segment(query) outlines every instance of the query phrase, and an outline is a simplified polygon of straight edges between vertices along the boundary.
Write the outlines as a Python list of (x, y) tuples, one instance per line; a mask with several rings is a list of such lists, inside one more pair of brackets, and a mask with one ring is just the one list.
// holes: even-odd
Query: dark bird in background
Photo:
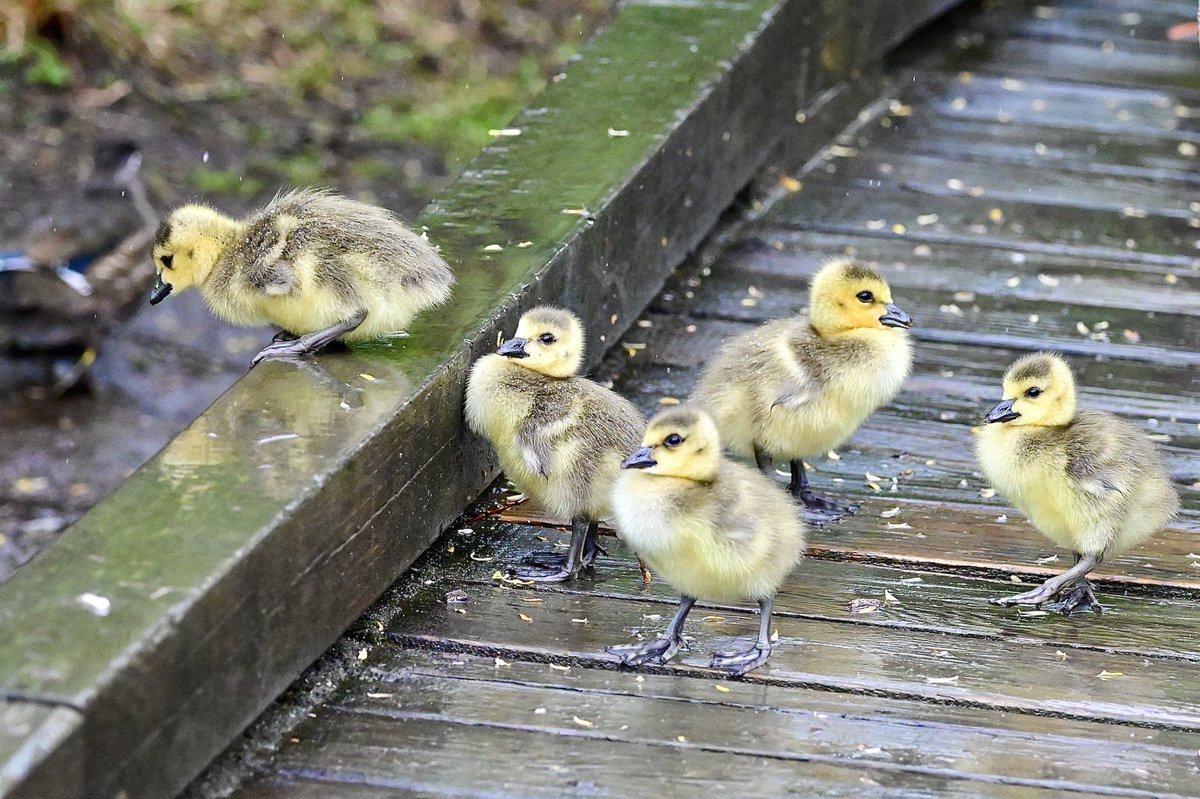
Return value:
[(29, 223), (26, 235), (12, 249), (0, 245), (0, 337), (1, 391), (32, 385), (48, 386), (55, 392), (65, 391), (84, 377), (105, 337), (135, 311), (154, 277), (146, 258), (157, 220), (138, 175), (143, 156), (136, 143), (123, 140), (98, 143), (84, 168), (76, 190), (55, 199), (47, 213)]

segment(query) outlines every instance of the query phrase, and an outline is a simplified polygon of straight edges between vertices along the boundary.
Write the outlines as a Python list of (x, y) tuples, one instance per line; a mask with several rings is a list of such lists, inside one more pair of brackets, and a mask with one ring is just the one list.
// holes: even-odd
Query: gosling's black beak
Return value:
[(657, 461), (652, 458), (652, 447), (642, 447), (626, 458), (620, 465), (622, 469), (637, 469), (648, 468), (657, 465)]
[(1013, 406), (1014, 400), (1005, 400), (997, 405), (989, 411), (985, 418), (987, 423), (1003, 423), (1011, 421), (1019, 417), (1020, 413), (1014, 411)]
[(913, 320), (910, 315), (894, 304), (887, 304), (885, 307), (886, 313), (880, 318), (880, 322), (885, 326), (896, 327), (907, 329), (912, 327)]
[(164, 282), (161, 273), (156, 276), (156, 280), (149, 298), (150, 305), (155, 305), (159, 303), (171, 293), (173, 286)]
[(525, 349), (526, 340), (521, 338), (512, 338), (501, 345), (496, 352), (503, 356), (513, 358), (525, 358), (529, 356)]

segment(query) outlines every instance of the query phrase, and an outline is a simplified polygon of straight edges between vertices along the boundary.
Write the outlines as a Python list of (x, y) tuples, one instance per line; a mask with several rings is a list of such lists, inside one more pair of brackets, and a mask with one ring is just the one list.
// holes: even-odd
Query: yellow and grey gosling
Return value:
[(1009, 369), (1003, 379), (1003, 400), (986, 415), (987, 424), (980, 432), (974, 445), (981, 469), (996, 490), (1018, 507), (1044, 536), (1075, 553), (1075, 566), (1030, 591), (992, 601), (1000, 605), (1039, 605), (1059, 597), (1049, 608), (1069, 614), (1080, 606), (1101, 611), (1087, 576), (1106, 556), (1131, 549), (1167, 524), (1177, 513), (1180, 502), (1154, 444), (1128, 422), (1105, 412), (1077, 409), (1074, 377), (1067, 363), (1056, 354), (1038, 353), (1019, 358)]
[(172, 292), (198, 287), (212, 310), (223, 319), (238, 325), (276, 324), (283, 329), (273, 342), (254, 357), (251, 366), (266, 358), (294, 357), (317, 351), (336, 339), (364, 340), (402, 331), (418, 312), (448, 300), (453, 282), (450, 269), (427, 240), (408, 229), (392, 212), (320, 190), (300, 189), (277, 197), (260, 210), (239, 221), (197, 204), (175, 209), (159, 226), (152, 250), (158, 278), (149, 302), (156, 304)]
[(613, 506), (618, 534), (667, 582), (682, 593), (680, 606), (662, 638), (652, 642), (608, 647), (626, 665), (667, 661), (681, 645), (683, 622), (696, 600), (727, 603), (757, 600), (761, 611), (758, 640), (745, 651), (716, 654), (711, 665), (739, 676), (763, 664), (771, 653), (770, 622), (774, 595), (803, 554), (805, 530), (794, 505), (757, 471), (722, 455), (720, 438), (714, 422), (705, 412), (684, 406), (659, 413), (651, 420), (642, 440), (643, 446), (626, 458), (613, 491)]
[(774, 459), (789, 460), (792, 478), (789, 490), (811, 510), (837, 514), (853, 512), (853, 508), (819, 497), (809, 489), (803, 460), (831, 450), (849, 438), (874, 411), (892, 399), (899, 391), (910, 370), (912, 355), (907, 329), (913, 324), (910, 316), (894, 304), (888, 284), (876, 271), (857, 261), (841, 259), (825, 264), (813, 278), (808, 313), (768, 323), (726, 342), (703, 371), (691, 400), (713, 416), (726, 447), (743, 458), (753, 457), (764, 474), (774, 475)]
[(610, 495), (622, 458), (637, 445), (645, 419), (630, 402), (586, 378), (576, 376), (584, 354), (584, 333), (580, 320), (568, 311), (551, 307), (537, 307), (523, 314), (514, 337), (475, 362), (469, 378), (465, 408), (469, 427), (492, 442), (505, 474), (525, 493), (555, 517), (573, 522), (571, 544), (564, 562), (551, 555), (537, 554), (530, 561), (545, 568), (516, 570), (516, 576), (544, 583), (575, 579), (580, 569), (591, 564), (599, 552), (598, 521), (611, 517)]

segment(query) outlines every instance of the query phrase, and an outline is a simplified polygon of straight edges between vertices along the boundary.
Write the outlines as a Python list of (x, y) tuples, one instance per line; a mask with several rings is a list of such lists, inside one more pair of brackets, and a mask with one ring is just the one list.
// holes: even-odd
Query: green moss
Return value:
[(206, 194), (227, 195), (242, 197), (251, 197), (259, 193), (264, 188), (264, 182), (256, 178), (246, 176), (243, 172), (231, 169), (223, 170), (216, 170), (204, 168), (200, 168), (192, 171), (189, 176), (189, 182), (198, 190)]

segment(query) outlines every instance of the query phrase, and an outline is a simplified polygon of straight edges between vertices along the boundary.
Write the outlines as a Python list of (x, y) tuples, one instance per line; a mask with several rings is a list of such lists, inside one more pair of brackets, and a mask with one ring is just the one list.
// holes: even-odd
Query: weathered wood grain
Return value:
[[(1155, 728), (1200, 731), (1200, 686), (1195, 679), (1195, 663), (1078, 649), (1060, 659), (1055, 645), (987, 638), (961, 638), (914, 629), (888, 628), (779, 616), (772, 627), (780, 635), (768, 664), (743, 679), (938, 702)], [(571, 662), (579, 658), (616, 667), (616, 658), (604, 653), (604, 646), (632, 641), (635, 634), (659, 636), (675, 605), (643, 598), (537, 592), (540, 603), (525, 602), (529, 592), (468, 584), (462, 588), (470, 599), (464, 614), (442, 605), (393, 623), (386, 632), (397, 644), (532, 659)], [(758, 623), (754, 614), (723, 609), (714, 614), (700, 605), (687, 629), (692, 648), (663, 668), (716, 676), (707, 666), (712, 652), (744, 646)], [(1120, 678), (1102, 679), (1101, 672), (1120, 673)], [(718, 616), (722, 621), (704, 622), (705, 616)], [(570, 621), (587, 617), (587, 624)], [(521, 613), (534, 620), (525, 624)]]
[[(1029, 615), (1027, 610), (999, 609), (986, 600), (1021, 590), (1010, 580), (937, 571), (937, 562), (915, 560), (904, 568), (864, 564), (860, 558), (870, 547), (857, 532), (812, 530), (809, 556), (779, 591), (775, 612), (799, 617), (878, 626), (910, 628), (955, 635), (1034, 641), (1067, 649), (1080, 648), (1200, 661), (1200, 645), (1191, 633), (1200, 623), (1200, 608), (1193, 599), (1175, 600), (1122, 594), (1120, 584), (1098, 579), (1106, 609), (1102, 621), (1084, 613), (1072, 619), (1051, 613)], [(554, 590), (674, 600), (678, 594), (660, 579), (644, 585), (633, 553), (618, 539), (605, 539), (606, 554), (582, 583)], [(498, 531), (502, 537), (496, 545), (473, 550), (459, 578), (481, 584), (491, 584), (493, 572), (537, 549), (565, 548), (567, 537), (563, 532), (524, 525)], [(860, 597), (888, 600), (880, 613), (850, 614), (846, 603)], [(1040, 565), (1039, 572), (1064, 568), (1070, 560), (1060, 555), (1057, 561)], [(1030, 557), (1015, 563), (1016, 567), (1039, 567)], [(844, 553), (857, 560), (835, 558)]]
[(1055, 796), (1058, 788), (971, 780), (949, 770), (927, 773), (908, 768), (807, 761), (792, 758), (766, 759), (754, 754), (711, 749), (683, 740), (657, 742), (618, 732), (604, 733), (579, 727), (550, 731), (528, 724), (471, 724), (449, 716), (413, 717), (400, 712), (391, 716), (329, 710), (326, 725), (320, 718), (304, 722), (295, 731), (299, 743), (280, 750), (279, 763), (282, 772), (315, 775), (330, 782), (405, 789), (432, 796), (624, 797), (657, 795), (666, 787), (690, 796), (712, 791), (751, 797), (775, 797), (789, 793), (835, 797), (1004, 796)]
[[(1002, 222), (994, 222), (991, 213), (998, 201), (988, 197), (986, 187), (967, 187), (953, 194), (935, 195), (847, 187), (810, 181), (802, 191), (783, 200), (772, 214), (767, 226), (859, 235), (872, 231), (884, 237), (902, 235), (918, 243), (960, 243), (1014, 250), (1144, 262), (1190, 269), (1198, 261), (1194, 253), (1199, 231), (1185, 220), (1165, 217), (1132, 218), (1115, 211), (1065, 208), (1030, 202), (1005, 201)], [(922, 230), (917, 217), (935, 213), (945, 228), (942, 232)], [(904, 225), (903, 235), (892, 232), (895, 224)], [(982, 195), (970, 196), (972, 188), (982, 188)]]
[(951, 181), (958, 181), (967, 187), (981, 187), (994, 206), (1003, 212), (1006, 201), (1034, 201), (1041, 205), (1119, 212), (1128, 215), (1153, 215), (1184, 219), (1200, 218), (1200, 213), (1190, 207), (1195, 201), (1194, 182), (1164, 176), (1146, 177), (1109, 176), (1057, 170), (1053, 162), (1033, 157), (1020, 164), (1010, 164), (1000, 170), (993, 164), (973, 159), (958, 159), (949, 154), (925, 155), (872, 148), (858, 156), (830, 158), (822, 172), (822, 179), (837, 178), (850, 187), (896, 189), (931, 195), (954, 195), (962, 192), (948, 186)]
[(975, 708), (917, 705), (887, 698), (761, 684), (723, 683), (721, 692), (711, 680), (574, 667), (556, 670), (548, 664), (516, 660), (497, 667), (494, 658), (377, 647), (368, 659), (370, 678), (345, 685), (330, 704), (346, 711), (403, 719), (453, 717), (479, 725), (535, 727), (551, 734), (569, 734), (582, 729), (574, 718), (584, 718), (598, 734), (661, 742), (683, 739), (693, 746), (720, 750), (734, 737), (738, 750), (777, 759), (840, 758), (858, 764), (879, 763), (933, 773), (950, 767), (965, 775), (1003, 780), (1019, 775), (1036, 787), (1050, 780), (1062, 789), (1112, 788), (1134, 792), (1187, 794), (1194, 783), (1192, 749), (1200, 739), (1194, 734), (1160, 730), (1137, 730), (1138, 748), (1112, 740), (1112, 727), (1094, 723), (981, 711)]

